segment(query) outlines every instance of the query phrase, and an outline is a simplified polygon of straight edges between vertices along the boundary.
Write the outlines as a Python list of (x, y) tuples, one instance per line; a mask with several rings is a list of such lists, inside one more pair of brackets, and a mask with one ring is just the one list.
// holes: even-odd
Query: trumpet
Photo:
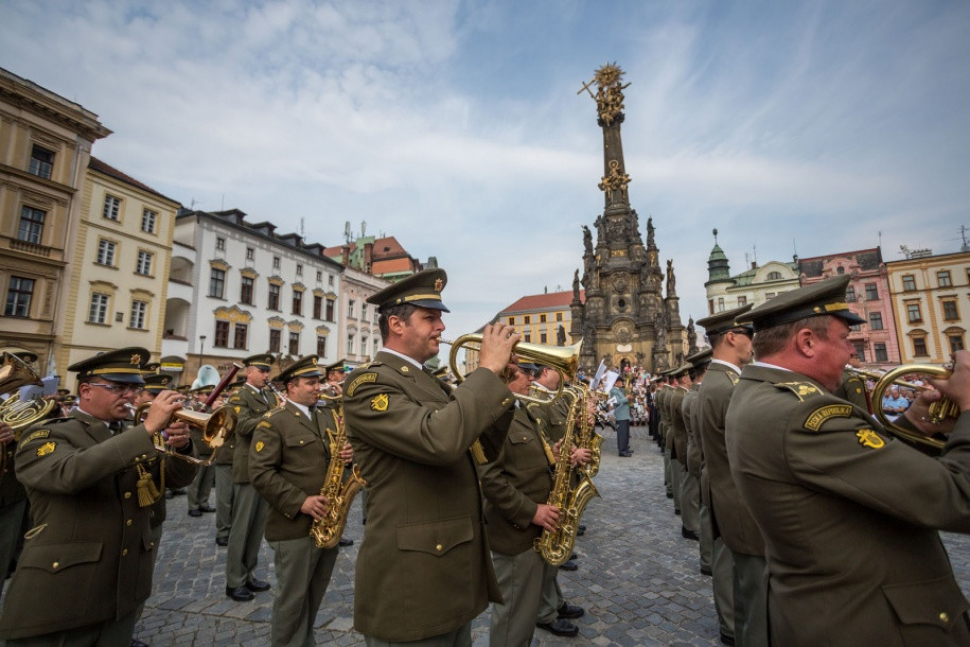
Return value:
[[(203, 440), (214, 452), (205, 460), (178, 453), (165, 446), (164, 439), (161, 432), (155, 434), (153, 443), (157, 452), (200, 466), (208, 466), (214, 462), (216, 455), (215, 451), (224, 445), (232, 436), (236, 422), (236, 416), (231, 406), (223, 406), (210, 413), (197, 412), (187, 408), (176, 410), (172, 415), (171, 420), (178, 420), (186, 422), (190, 426), (201, 430)], [(145, 403), (137, 407), (130, 404), (126, 405), (132, 413), (135, 424), (140, 424), (145, 418), (152, 403)]]
[[(887, 430), (930, 454), (937, 455), (941, 453), (946, 441), (940, 438), (929, 436), (904, 428), (888, 418), (883, 409), (882, 404), (883, 397), (890, 386), (897, 385), (916, 390), (931, 390), (929, 387), (902, 380), (902, 376), (914, 373), (927, 375), (942, 379), (948, 378), (952, 372), (949, 368), (940, 365), (901, 365), (881, 375), (869, 373), (870, 377), (879, 377), (872, 393), (872, 404), (873, 414)], [(932, 424), (940, 424), (949, 418), (956, 418), (961, 413), (956, 403), (945, 396), (941, 399), (928, 405), (928, 415), (926, 421)], [(857, 370), (861, 375), (866, 373)]]
[[(527, 395), (514, 394), (520, 401), (546, 404), (562, 397), (565, 383), (575, 377), (578, 366), (582, 341), (567, 347), (548, 346), (519, 341), (512, 349), (518, 357), (554, 368), (560, 375), (559, 386), (550, 397), (541, 398)], [(460, 349), (467, 346), (473, 351), (480, 347), (483, 337), (482, 333), (472, 333), (460, 336), (457, 340), (450, 341), (439, 338), (439, 342), (452, 346), (449, 358), (449, 367), (459, 384), (466, 378), (457, 368), (457, 356)], [(473, 348), (468, 344), (477, 344), (477, 348)]]
[(322, 383), (320, 390), (318, 393), (318, 402), (334, 402), (341, 401), (343, 397), (342, 390), (343, 381), (336, 383)]

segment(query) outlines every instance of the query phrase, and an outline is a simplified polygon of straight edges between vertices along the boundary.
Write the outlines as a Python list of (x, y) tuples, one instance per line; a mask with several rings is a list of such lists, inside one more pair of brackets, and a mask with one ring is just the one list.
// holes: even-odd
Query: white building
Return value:
[(255, 353), (270, 352), (279, 360), (274, 374), (298, 357), (317, 353), (322, 364), (339, 360), (338, 322), (343, 266), (324, 256), (322, 244), (306, 244), (298, 234), (276, 234), (276, 226), (268, 222), (249, 223), (244, 212), (235, 209), (222, 212), (182, 211), (176, 219), (162, 355), (184, 357), (186, 374), (179, 383), (191, 383), (202, 364), (211, 364), (224, 374), (232, 363)]
[(378, 323), (378, 314), (376, 306), (367, 303), (366, 299), (389, 285), (389, 281), (366, 273), (352, 267), (345, 267), (342, 279), (341, 302), (341, 312), (346, 314), (340, 318), (339, 337), (341, 341), (339, 355), (345, 358), (347, 366), (355, 366), (373, 359), (382, 344)]

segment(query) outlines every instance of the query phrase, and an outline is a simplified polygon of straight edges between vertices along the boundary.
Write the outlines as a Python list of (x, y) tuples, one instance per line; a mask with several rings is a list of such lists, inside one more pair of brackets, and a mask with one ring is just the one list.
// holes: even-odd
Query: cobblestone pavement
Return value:
[[(560, 572), (560, 582), (570, 602), (585, 607), (586, 615), (578, 620), (580, 637), (565, 640), (537, 629), (534, 645), (635, 645), (654, 646), (719, 645), (717, 623), (713, 607), (710, 578), (699, 574), (697, 543), (681, 538), (679, 517), (674, 517), (671, 501), (664, 496), (662, 456), (643, 428), (633, 429), (633, 458), (618, 458), (614, 435), (607, 429), (602, 465), (596, 484), (603, 498), (591, 501), (583, 519), (589, 530), (577, 543), (581, 567), (576, 573)], [(226, 549), (215, 546), (214, 515), (187, 517), (185, 497), (171, 499), (155, 577), (155, 588), (136, 631), (136, 637), (156, 647), (175, 645), (268, 645), (273, 590), (247, 603), (233, 602), (225, 596), (224, 558)], [(316, 622), (317, 644), (363, 645), (362, 637), (352, 629), (353, 565), (365, 526), (360, 525), (359, 496), (346, 535), (356, 541), (355, 546), (343, 550)], [(946, 541), (957, 576), (965, 592), (970, 590), (970, 537), (947, 535)], [(272, 552), (264, 541), (257, 575), (274, 583)], [(472, 625), (476, 645), (487, 645), (488, 615), (486, 611)]]

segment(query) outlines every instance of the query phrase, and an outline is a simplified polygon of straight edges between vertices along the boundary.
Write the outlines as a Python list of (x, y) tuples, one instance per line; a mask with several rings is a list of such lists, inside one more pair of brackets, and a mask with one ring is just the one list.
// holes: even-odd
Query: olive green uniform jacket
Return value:
[(534, 541), (542, 533), (542, 528), (532, 522), (539, 504), (547, 502), (553, 485), (549, 462), (544, 450), (537, 421), (525, 407), (518, 407), (501, 452), (495, 461), (479, 466), (482, 489), (486, 501), (485, 510), (489, 543), (493, 551), (505, 555), (514, 556), (533, 549)]
[(270, 506), (264, 537), (269, 541), (282, 541), (308, 537), (313, 518), (301, 512), (300, 508), (308, 496), (320, 494), (331, 458), (328, 431), (336, 433), (336, 424), (334, 416), (329, 409), (318, 408), (314, 414), (315, 422), (302, 413), (294, 404), (287, 402), (284, 406), (276, 408), (265, 414), (255, 428), (249, 462), (250, 476), (254, 487)]
[[(151, 507), (139, 507), (138, 489), (139, 465), (150, 472), (157, 487), (159, 464), (151, 441), (141, 424), (113, 436), (105, 424), (75, 409), (69, 417), (38, 423), (24, 433), (17, 453), (17, 477), (26, 486), (34, 526), (27, 534), (17, 570), (7, 592), (0, 627), (0, 637), (7, 639), (41, 635), (120, 618), (134, 611), (150, 595), (155, 549), (151, 534)], [(180, 460), (166, 459), (166, 484), (176, 488), (190, 484), (196, 471), (195, 466)]]
[(379, 352), (374, 363), (357, 368), (346, 380), (344, 411), (347, 432), (363, 479), (367, 482), (367, 525), (356, 563), (354, 627), (361, 633), (392, 642), (413, 641), (449, 632), (466, 624), (486, 609), (489, 601), (501, 601), (485, 534), (482, 504), (475, 462), (469, 449), (478, 438), (487, 459), (497, 456), (511, 420), (512, 393), (492, 371), (482, 368), (475, 371), (450, 394), (431, 376), (395, 354)]
[(267, 401), (261, 398), (252, 387), (247, 384), (237, 389), (236, 393), (228, 400), (227, 405), (232, 406), (237, 416), (237, 421), (234, 430), (232, 470), (234, 483), (239, 484), (250, 483), (249, 460), (252, 436), (256, 426), (264, 414), (277, 406), (278, 402), (275, 396), (269, 388), (262, 389)]
[(667, 401), (667, 409), (669, 413), (669, 433), (672, 437), (672, 448), (671, 459), (678, 460), (686, 469), (687, 453), (687, 432), (682, 411), (682, 404), (688, 389), (681, 387), (677, 387)]
[(869, 403), (866, 394), (866, 387), (862, 377), (855, 373), (847, 369), (843, 371), (843, 380), (833, 393), (835, 396), (847, 401), (859, 407), (864, 411), (869, 412)]
[(831, 645), (878, 645), (882, 647), (938, 647), (970, 644), (966, 612), (969, 606), (959, 587), (937, 529), (970, 534), (970, 413), (963, 413), (940, 458), (932, 458), (883, 433), (877, 422), (861, 409), (846, 403), (803, 375), (771, 367), (746, 365), (727, 414), (727, 447), (740, 492), (764, 532), (769, 572), (769, 616), (773, 644), (788, 647)]
[(692, 411), (697, 400), (700, 384), (693, 384), (683, 398), (681, 406), (681, 418), (686, 431), (687, 440), (686, 451), (686, 466), (689, 473), (697, 479), (701, 479), (703, 464), (703, 455), (700, 448), (698, 435), (694, 428), (692, 417)]
[[(728, 406), (740, 377), (734, 369), (714, 359), (710, 365), (698, 394), (699, 416), (699, 428), (708, 478), (707, 498), (711, 503), (712, 524), (715, 538), (721, 535), (725, 544), (733, 553), (764, 557), (764, 542), (758, 527), (741, 497), (731, 473), (724, 434)], [(739, 428), (736, 433), (747, 431)]]

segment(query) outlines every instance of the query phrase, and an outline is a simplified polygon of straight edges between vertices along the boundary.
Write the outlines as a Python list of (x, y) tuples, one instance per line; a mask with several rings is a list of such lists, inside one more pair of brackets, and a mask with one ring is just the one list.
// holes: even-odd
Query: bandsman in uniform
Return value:
[[(216, 468), (214, 464), (200, 465), (195, 478), (188, 488), (187, 505), (187, 515), (194, 517), (200, 517), (205, 513), (215, 513), (217, 509), (209, 505), (209, 497), (215, 483)], [(203, 429), (193, 426), (190, 431), (196, 451), (200, 460), (206, 461), (212, 456), (213, 450), (203, 438)], [(198, 410), (205, 412), (204, 403), (215, 388), (211, 385), (207, 385), (194, 390), (195, 394), (201, 399)], [(217, 403), (213, 405), (212, 411), (219, 407)]]
[(316, 354), (298, 360), (278, 376), (286, 391), (286, 403), (266, 413), (255, 427), (250, 458), (250, 473), (253, 485), (270, 506), (265, 535), (274, 552), (277, 589), (272, 611), (272, 646), (277, 647), (306, 647), (314, 645), (314, 621), (333, 572), (338, 549), (319, 549), (310, 535), (311, 524), (327, 512), (330, 503), (321, 493), (331, 460), (346, 462), (352, 460), (352, 452), (348, 444), (337, 456), (331, 456), (330, 445), (333, 434), (337, 433), (337, 418), (333, 410), (318, 405), (320, 373)]
[[(235, 444), (235, 434), (234, 432), (224, 444), (216, 450), (213, 464), (216, 495), (216, 534), (215, 541), (218, 546), (228, 546), (228, 540), (231, 526), (234, 485), (232, 477), (232, 467)], [(226, 388), (227, 403), (238, 390), (245, 387), (247, 380), (244, 374)]]
[(691, 385), (683, 400), (681, 413), (687, 436), (686, 453), (686, 473), (682, 491), (682, 498), (694, 501), (697, 509), (697, 530), (699, 541), (700, 568), (701, 574), (712, 575), (711, 567), (713, 548), (710, 525), (709, 512), (700, 495), (700, 481), (706, 477), (703, 462), (703, 456), (691, 417), (698, 393), (712, 356), (711, 348), (707, 348), (686, 358), (690, 368)]
[(487, 608), (489, 601), (501, 601), (485, 533), (476, 461), (495, 460), (511, 421), (514, 397), (499, 376), (509, 363), (512, 348), (520, 337), (510, 326), (500, 323), (485, 326), (480, 353), (480, 367), (451, 392), (433, 378), (422, 364), (439, 353), (440, 334), (445, 330), (440, 314), (447, 311), (440, 297), (447, 277), (441, 268), (419, 272), (371, 296), (367, 301), (377, 306), (384, 347), (372, 363), (357, 368), (347, 379), (344, 395), (344, 413), (349, 438), (366, 485), (368, 517), (356, 564), (354, 623), (370, 646), (407, 642), (416, 645), (471, 645), (471, 621)]
[(696, 321), (698, 325), (704, 328), (713, 353), (711, 362), (694, 406), (697, 411), (696, 425), (709, 479), (702, 486), (702, 497), (709, 502), (713, 540), (713, 592), (719, 618), (722, 643), (761, 646), (767, 642), (764, 546), (760, 531), (740, 497), (730, 470), (724, 436), (725, 416), (742, 368), (752, 359), (752, 327), (736, 323), (736, 317), (750, 311), (752, 304), (724, 311)]
[[(329, 365), (325, 366), (325, 381), (321, 379), (320, 386), (320, 393), (330, 398), (343, 395), (343, 384), (346, 374), (345, 358), (341, 359)], [(336, 407), (339, 401), (329, 399), (325, 399), (320, 402), (324, 407)], [(353, 545), (353, 540), (347, 538), (341, 537), (339, 541), (339, 546), (346, 547)], [(365, 492), (361, 492), (362, 504), (362, 510), (366, 510), (365, 503), (362, 502), (365, 497)], [(348, 462), (347, 466), (348, 476), (353, 465)], [(363, 519), (366, 523), (366, 514), (364, 511)]]
[(848, 363), (843, 371), (842, 379), (838, 387), (833, 391), (834, 395), (855, 405), (866, 411), (871, 413), (871, 408), (864, 379), (860, 374), (852, 370), (861, 368), (861, 363), (857, 352), (854, 347)]
[(152, 539), (151, 512), (166, 482), (185, 485), (194, 477), (194, 465), (170, 459), (162, 471), (152, 439), (155, 434), (167, 430), (169, 444), (176, 452), (191, 453), (191, 441), (183, 425), (167, 425), (173, 413), (181, 407), (181, 397), (175, 391), (163, 391), (149, 408), (144, 421), (125, 431), (123, 423), (143, 382), (142, 369), (150, 354), (143, 348), (124, 348), (81, 361), (67, 369), (78, 374), (78, 405), (68, 417), (38, 423), (25, 431), (17, 453), (17, 478), (25, 485), (31, 504), (33, 527), (27, 532), (24, 549), (6, 599), (0, 624), (0, 636), (10, 645), (130, 645), (139, 605), (150, 595), (156, 543)]
[(275, 395), (267, 386), (273, 355), (266, 353), (251, 356), (243, 360), (246, 371), (246, 383), (227, 401), (236, 413), (237, 421), (234, 432), (232, 474), (234, 484), (231, 520), (226, 563), (226, 595), (234, 600), (246, 601), (254, 599), (254, 593), (268, 591), (270, 584), (257, 578), (255, 573), (269, 506), (250, 483), (249, 460), (253, 432), (261, 417), (279, 404)]
[(696, 481), (690, 480), (687, 468), (687, 427), (683, 412), (683, 402), (691, 385), (690, 372), (691, 364), (682, 364), (670, 374), (676, 385), (667, 403), (669, 426), (669, 433), (672, 437), (670, 462), (675, 508), (681, 512), (682, 537), (693, 540), (699, 540), (698, 531), (699, 501)]
[(845, 296), (849, 276), (841, 276), (788, 292), (750, 311), (742, 319), (754, 324), (756, 362), (744, 367), (727, 413), (727, 448), (732, 471), (741, 495), (764, 534), (770, 577), (768, 601), (772, 644), (793, 647), (828, 645), (878, 645), (882, 647), (944, 647), (970, 644), (969, 605), (955, 578), (938, 530), (970, 533), (970, 352), (956, 352), (954, 371), (948, 380), (931, 380), (938, 391), (924, 393), (899, 422), (927, 434), (948, 429), (925, 422), (928, 402), (946, 394), (961, 411), (939, 459), (931, 457), (890, 436), (864, 410), (833, 395), (852, 347), (848, 340), (850, 325), (865, 322), (850, 310)]

